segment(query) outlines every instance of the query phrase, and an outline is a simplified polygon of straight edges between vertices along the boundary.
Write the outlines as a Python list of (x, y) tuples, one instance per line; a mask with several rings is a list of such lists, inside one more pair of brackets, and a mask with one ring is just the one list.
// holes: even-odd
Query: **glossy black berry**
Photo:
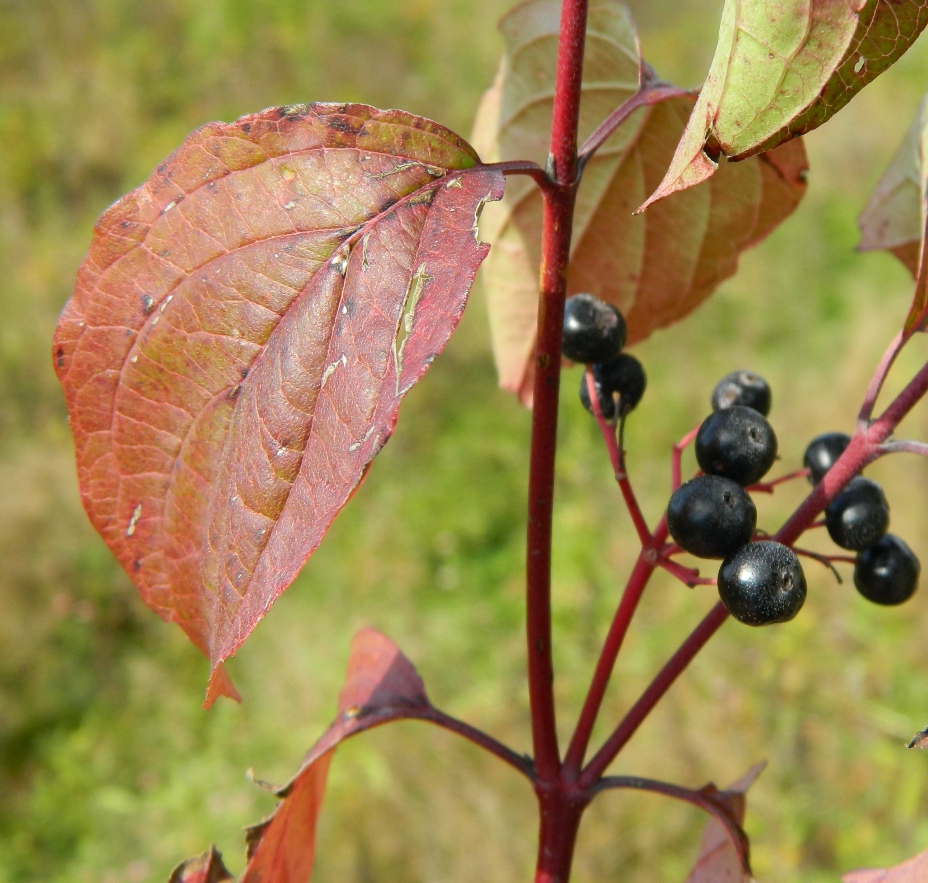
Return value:
[(809, 479), (812, 484), (817, 484), (831, 468), (847, 447), (851, 440), (850, 436), (837, 432), (831, 432), (816, 437), (808, 445), (804, 455), (803, 463), (810, 471)]
[[(646, 385), (646, 375), (640, 362), (633, 356), (624, 353), (607, 363), (593, 365), (592, 372), (602, 414), (608, 420), (613, 420), (628, 413), (634, 409), (642, 398)], [(585, 373), (581, 378), (579, 394), (581, 402), (586, 409), (592, 413), (592, 407)], [(614, 395), (618, 394), (618, 406)]]
[(876, 482), (858, 475), (835, 497), (825, 510), (825, 522), (830, 536), (837, 545), (850, 550), (865, 550), (877, 544), (887, 532), (889, 524), (889, 506), (882, 488)]
[(704, 420), (698, 431), (695, 442), (696, 457), (700, 467), (704, 472), (729, 478), (745, 486), (752, 484), (764, 476), (774, 462), (777, 452), (777, 439), (770, 424), (761, 413), (750, 407), (736, 405), (714, 412)]
[(906, 601), (916, 592), (920, 570), (920, 562), (908, 546), (899, 538), (888, 533), (873, 547), (858, 553), (854, 574), (854, 583), (859, 593), (872, 602), (884, 605), (897, 605)]
[(667, 523), (669, 531), (675, 542), (686, 551), (701, 558), (723, 558), (750, 541), (754, 533), (757, 515), (756, 507), (744, 488), (729, 479), (712, 475), (703, 475), (685, 483), (672, 494), (667, 511)]
[(615, 358), (624, 346), (627, 332), (625, 321), (620, 312), (613, 306), (589, 294), (577, 294), (567, 299), (565, 305), (562, 350), (564, 356), (573, 361), (583, 363), (605, 363)]
[(786, 546), (773, 541), (761, 541), (746, 545), (724, 560), (719, 572), (718, 587), (721, 600), (733, 617), (748, 625), (759, 626), (790, 620), (795, 617), (805, 601), (807, 591), (805, 577), (800, 563), (794, 552)]
[(729, 373), (716, 384), (711, 397), (711, 405), (714, 410), (723, 410), (736, 405), (750, 407), (765, 415), (769, 414), (771, 406), (771, 390), (766, 380), (758, 375), (746, 370), (740, 370)]

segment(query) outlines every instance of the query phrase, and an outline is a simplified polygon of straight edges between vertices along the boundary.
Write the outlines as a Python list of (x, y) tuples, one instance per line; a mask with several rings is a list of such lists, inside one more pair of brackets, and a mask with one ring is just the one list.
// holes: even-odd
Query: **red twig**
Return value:
[(606, 742), (583, 770), (578, 780), (581, 788), (592, 788), (650, 712), (678, 677), (728, 617), (728, 610), (719, 602), (704, 618), (660, 671)]
[(910, 337), (901, 330), (893, 339), (883, 355), (872, 377), (861, 406), (858, 417), (858, 425), (865, 426), (869, 423), (875, 403), (886, 377), (899, 353)]
[[(576, 188), (576, 144), (587, 11), (587, 0), (563, 0), (554, 97), (550, 163), (557, 186), (544, 190), (541, 281), (535, 362), (534, 399), (529, 477), (526, 574), (528, 669), (534, 755), (538, 779), (545, 784), (557, 781), (561, 772), (553, 695), (553, 668), (551, 646), (550, 564), (554, 474), (563, 308)], [(539, 874), (544, 850), (552, 845), (539, 842)], [(547, 830), (542, 818), (542, 832)]]
[(602, 790), (623, 788), (649, 791), (687, 802), (700, 808), (716, 817), (725, 828), (732, 843), (735, 847), (745, 872), (750, 874), (749, 849), (749, 842), (742, 828), (737, 823), (721, 798), (726, 794), (706, 788), (698, 791), (659, 781), (639, 777), (615, 776), (603, 778), (595, 788), (596, 793)]
[(588, 0), (563, 0), (562, 4), (554, 96), (551, 144), (547, 171), (554, 184), (543, 191), (544, 199), (542, 241), (541, 284), (535, 364), (527, 539), (527, 632), (529, 691), (540, 820), (535, 883), (565, 883), (569, 879), (574, 846), (586, 799), (574, 800), (562, 781), (553, 696), (553, 667), (551, 649), (551, 539), (554, 475), (563, 314), (577, 180), (577, 137)]
[(879, 447), (880, 454), (883, 455), (893, 453), (910, 453), (922, 456), (928, 456), (928, 443), (906, 439), (900, 439), (883, 443)]
[(651, 541), (651, 535), (626, 472), (624, 451), (620, 447), (615, 427), (603, 416), (592, 372), (589, 368), (584, 376), (593, 412), (604, 440), (613, 470), (614, 476), (618, 484), (642, 546), (648, 545)]
[(609, 115), (586, 140), (580, 150), (579, 155), (582, 162), (586, 162), (633, 112), (642, 107), (653, 105), (669, 98), (687, 94), (687, 90), (681, 89), (664, 84), (649, 84), (646, 80), (633, 95)]
[(796, 479), (809, 476), (809, 468), (803, 468), (766, 482), (759, 482), (746, 488), (749, 492), (772, 493), (777, 486)]
[(491, 736), (475, 727), (434, 708), (411, 709), (405, 714), (408, 718), (428, 721), (466, 739), (494, 755), (531, 780), (535, 778), (533, 765), (531, 759), (514, 751)]
[[(868, 424), (860, 424), (847, 448), (809, 495), (776, 534), (774, 539), (791, 546), (805, 530), (809, 528), (817, 517), (840, 490), (869, 463), (885, 454), (892, 443), (887, 444), (887, 440), (898, 425), (915, 405), (928, 391), (928, 365), (926, 363), (890, 404), (879, 418)], [(878, 390), (891, 359), (892, 346), (879, 365), (868, 391), (868, 398)]]
[(679, 441), (672, 447), (672, 469), (671, 484), (674, 491), (679, 488), (682, 483), (682, 454), (685, 449), (695, 438), (701, 424), (699, 424), (690, 431)]
[(713, 585), (717, 583), (717, 578), (701, 577), (698, 569), (688, 568), (665, 557), (658, 558), (658, 565), (662, 567), (688, 587), (692, 588), (698, 585)]
[(656, 557), (652, 549), (643, 549), (628, 580), (619, 605), (602, 648), (578, 722), (575, 732), (565, 757), (565, 771), (570, 775), (576, 775), (582, 765), (596, 719), (598, 715), (619, 652), (638, 604), (649, 579), (656, 565)]
[(533, 178), (543, 192), (554, 186), (554, 182), (549, 178), (544, 170), (535, 162), (524, 160), (517, 160), (484, 164), (482, 168), (501, 171), (505, 175), (523, 175)]

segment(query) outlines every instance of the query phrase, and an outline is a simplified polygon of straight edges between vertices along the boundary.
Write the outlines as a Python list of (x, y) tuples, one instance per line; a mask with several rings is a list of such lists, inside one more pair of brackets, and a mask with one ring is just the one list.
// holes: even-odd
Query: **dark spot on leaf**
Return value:
[(537, 360), (537, 364), (541, 369), (545, 369), (549, 366), (550, 362), (550, 356), (546, 353), (540, 353)]
[(133, 567), (136, 572), (140, 570), (141, 566), (141, 562), (138, 560), (134, 560), (133, 563)]
[(124, 229), (129, 227), (130, 226), (130, 222), (128, 219), (124, 219), (124, 220), (120, 222), (120, 228)]
[(248, 122), (246, 122), (242, 124), (241, 129), (245, 134), (249, 134), (251, 130), (251, 124)]
[(167, 161), (160, 164), (157, 168), (157, 173), (160, 175), (165, 175), (167, 171)]
[(58, 368), (63, 368), (65, 360), (64, 357), (64, 348), (59, 346), (56, 351), (56, 363)]
[(390, 197), (381, 205), (380, 210), (381, 213), (387, 212), (391, 208), (395, 205), (398, 200), (394, 197)]
[(247, 378), (249, 371), (249, 369), (250, 368), (246, 367), (241, 369), (240, 373), (243, 380)]
[(143, 311), (146, 314), (150, 313), (154, 307), (154, 300), (151, 296), (146, 294), (141, 297), (141, 303)]
[(327, 119), (327, 125), (329, 129), (336, 131), (356, 134), (364, 125), (359, 126), (354, 120), (343, 116), (332, 116)]
[(228, 394), (228, 399), (235, 400), (238, 396), (241, 390), (241, 384), (238, 384), (231, 388)]

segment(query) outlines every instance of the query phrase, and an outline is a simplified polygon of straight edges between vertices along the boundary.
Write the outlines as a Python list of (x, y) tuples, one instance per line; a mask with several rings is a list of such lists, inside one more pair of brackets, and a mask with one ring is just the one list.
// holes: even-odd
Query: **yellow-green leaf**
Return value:
[(776, 4), (745, 0), (726, 0), (715, 54), (704, 86), (665, 178), (643, 207), (672, 193), (692, 186), (714, 174), (720, 155), (740, 159), (762, 152), (818, 127), (850, 101), (855, 94), (894, 63), (912, 44), (928, 22), (928, 4), (923, 0), (785, 0)]

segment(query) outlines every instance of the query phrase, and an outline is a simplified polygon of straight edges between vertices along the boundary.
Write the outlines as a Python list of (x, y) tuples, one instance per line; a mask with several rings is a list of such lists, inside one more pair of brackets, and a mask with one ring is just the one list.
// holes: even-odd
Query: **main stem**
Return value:
[(586, 800), (578, 800), (562, 782), (553, 693), (553, 670), (551, 640), (551, 555), (554, 476), (564, 300), (577, 186), (577, 136), (588, 0), (563, 0), (553, 106), (552, 134), (548, 170), (553, 182), (543, 189), (544, 202), (538, 331), (534, 365), (532, 432), (529, 479), (526, 574), (528, 671), (536, 781), (540, 818), (539, 843), (535, 883), (566, 883), (569, 877), (578, 826)]
[(527, 622), (528, 668), (534, 754), (538, 779), (545, 784), (557, 781), (561, 770), (554, 712), (550, 588), (553, 497), (563, 314), (576, 188), (577, 133), (587, 5), (586, 0), (564, 0), (557, 63), (549, 170), (554, 172), (553, 185), (544, 189), (544, 205), (538, 331), (534, 367), (532, 435), (530, 464), (527, 536)]

